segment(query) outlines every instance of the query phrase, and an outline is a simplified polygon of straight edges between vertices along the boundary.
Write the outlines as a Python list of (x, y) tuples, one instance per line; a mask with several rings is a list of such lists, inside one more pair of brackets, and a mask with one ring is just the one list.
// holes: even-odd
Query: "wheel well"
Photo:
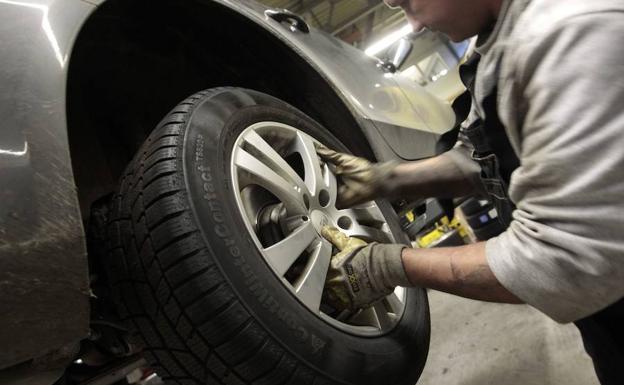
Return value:
[(87, 21), (80, 32), (71, 56), (68, 79), (67, 98), (68, 129), (72, 162), (83, 218), (87, 219), (91, 203), (113, 190), (123, 170), (143, 141), (160, 120), (178, 103), (195, 92), (216, 86), (239, 86), (271, 94), (297, 107), (332, 131), (341, 141), (370, 158), (372, 153), (363, 135), (355, 135), (344, 127), (358, 127), (352, 115), (326, 81), (303, 59), (285, 44), (249, 19), (215, 2), (200, 0), (109, 0), (100, 6)]

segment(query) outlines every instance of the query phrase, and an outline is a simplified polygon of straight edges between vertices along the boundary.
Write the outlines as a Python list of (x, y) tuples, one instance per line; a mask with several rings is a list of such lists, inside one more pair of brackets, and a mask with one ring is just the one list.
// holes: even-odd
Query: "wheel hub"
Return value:
[(332, 221), (331, 221), (329, 216), (324, 212), (320, 210), (312, 210), (310, 214), (310, 218), (314, 227), (320, 236), (321, 230), (324, 226), (331, 225), (332, 225)]
[(286, 214), (282, 204), (271, 204), (260, 209), (256, 221), (256, 230), (262, 244), (266, 246), (275, 244), (281, 239), (283, 239), (284, 233), (284, 217)]

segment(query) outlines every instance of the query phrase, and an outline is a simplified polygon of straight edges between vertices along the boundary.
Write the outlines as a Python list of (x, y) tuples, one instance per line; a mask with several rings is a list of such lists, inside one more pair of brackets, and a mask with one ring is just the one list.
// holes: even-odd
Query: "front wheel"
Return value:
[(319, 160), (314, 149), (315, 141), (345, 152), (348, 148), (306, 115), (278, 99), (254, 91), (232, 88), (221, 88), (201, 92), (180, 103), (155, 129), (127, 169), (113, 200), (109, 228), (110, 249), (109, 274), (120, 313), (143, 340), (145, 355), (168, 384), (415, 384), (424, 366), (429, 342), (429, 314), (425, 290), (400, 288), (369, 309), (353, 314), (336, 311), (322, 301), (322, 291), (332, 251), (331, 245), (318, 234), (325, 223), (341, 228), (345, 233), (372, 241), (395, 242), (401, 239), (396, 217), (387, 204), (374, 202), (344, 211), (335, 208), (337, 181), (330, 168)]

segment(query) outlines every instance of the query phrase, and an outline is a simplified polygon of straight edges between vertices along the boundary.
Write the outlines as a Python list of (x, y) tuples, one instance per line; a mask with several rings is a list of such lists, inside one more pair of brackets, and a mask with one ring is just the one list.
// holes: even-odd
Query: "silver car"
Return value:
[(61, 384), (165, 381), (169, 384), (415, 384), (423, 368), (429, 345), (429, 312), (425, 290), (400, 288), (371, 308), (352, 313), (338, 311), (323, 302), (323, 287), (333, 247), (319, 235), (320, 226), (331, 224), (368, 241), (406, 242), (393, 209), (387, 202), (373, 202), (350, 209), (336, 209), (337, 178), (315, 154), (315, 142), (377, 160), (423, 158), (434, 155), (436, 140), (453, 126), (455, 118), (449, 105), (436, 99), (415, 83), (394, 75), (392, 65), (370, 57), (324, 33), (309, 28), (302, 18), (285, 10), (269, 9), (253, 1), (205, 0), (0, 0), (0, 370), (0, 383)]

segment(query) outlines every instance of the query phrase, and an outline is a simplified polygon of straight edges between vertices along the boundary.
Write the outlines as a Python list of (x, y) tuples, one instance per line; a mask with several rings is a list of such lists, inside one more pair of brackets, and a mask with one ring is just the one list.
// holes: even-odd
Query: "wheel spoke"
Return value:
[(344, 232), (349, 236), (352, 236), (365, 239), (366, 240), (371, 240), (380, 242), (385, 243), (389, 243), (393, 242), (391, 234), (377, 228), (360, 224), (358, 223), (354, 223), (352, 228)]
[(329, 265), (330, 264), (332, 248), (330, 243), (326, 241), (322, 241), (316, 249), (311, 257), (311, 264), (297, 286), (296, 291), (297, 297), (313, 311), (318, 311), (320, 307), (321, 299)]
[(392, 313), (397, 314), (397, 315), (401, 313), (403, 306), (403, 302), (398, 298), (397, 294), (393, 293), (389, 295), (383, 300), (387, 306), (388, 310)]
[[(289, 182), (255, 157), (241, 148), (237, 148), (235, 155), (235, 164), (241, 169), (247, 172), (242, 176), (241, 180), (247, 179), (248, 184), (254, 183), (263, 187), (275, 195), (285, 205), (287, 212), (291, 215), (298, 213), (304, 213), (306, 211), (301, 192), (297, 186)], [(245, 186), (238, 186), (241, 188)]]
[(393, 315), (389, 314), (383, 303), (380, 301), (373, 305), (373, 307), (379, 328), (382, 330), (386, 329), (392, 326), (394, 322)]
[(368, 204), (355, 207), (349, 209), (354, 218), (360, 223), (365, 224), (381, 224), (386, 222), (386, 220), (383, 216), (380, 210), (373, 203), (368, 203)]
[(385, 222), (385, 219), (379, 209), (374, 203), (370, 202), (370, 203), (351, 208), (349, 209), (339, 210), (339, 214), (345, 215), (354, 219), (354, 225), (347, 233), (351, 236), (362, 237), (366, 239), (382, 242), (393, 242), (392, 236)]
[(362, 309), (352, 317), (348, 319), (349, 323), (354, 325), (361, 326), (369, 326), (377, 324), (377, 319), (373, 307), (370, 308)]
[(311, 222), (307, 222), (281, 241), (265, 249), (264, 252), (269, 262), (277, 272), (279, 276), (283, 276), (306, 248), (319, 236)]
[(310, 192), (316, 195), (322, 188), (326, 187), (323, 178), (320, 162), (312, 138), (302, 133), (297, 133), (296, 151), (299, 152), (303, 160), (305, 172), (305, 179), (304, 181)]
[(337, 200), (338, 189), (338, 185), (337, 178), (329, 168), (328, 164), (324, 164), (323, 166), (324, 179), (324, 183), (328, 188), (330, 198), (330, 202), (335, 205), (335, 203)]
[(304, 182), (301, 178), (276, 150), (271, 147), (263, 138), (254, 131), (250, 131), (245, 137), (246, 143), (250, 146), (247, 151), (264, 163), (270, 168), (289, 182), (303, 191), (308, 190)]

